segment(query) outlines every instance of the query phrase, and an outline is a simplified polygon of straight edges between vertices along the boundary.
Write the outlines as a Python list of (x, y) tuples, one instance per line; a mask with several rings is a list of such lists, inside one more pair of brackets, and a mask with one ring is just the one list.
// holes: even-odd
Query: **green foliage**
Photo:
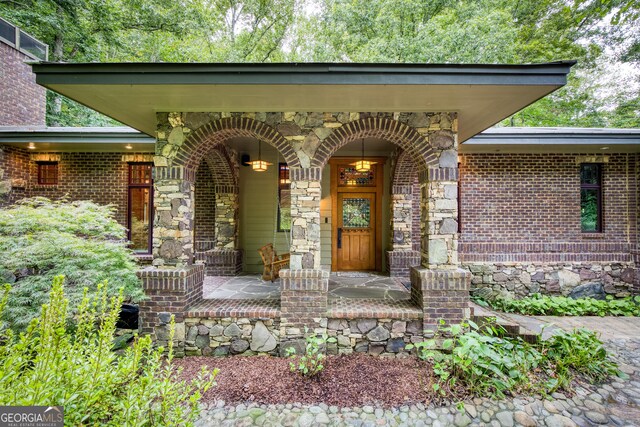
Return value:
[(531, 346), (521, 340), (510, 339), (503, 336), (504, 332), (500, 327), (492, 325), (483, 326), (482, 330), (473, 322), (456, 324), (446, 327), (441, 324), (436, 338), (415, 344), (419, 357), (432, 361), (434, 372), (439, 379), (432, 387), (443, 396), (456, 393), (456, 384), (478, 396), (493, 396), (503, 398), (507, 391), (514, 392), (528, 385), (531, 371), (537, 368), (542, 358), (540, 353)]
[(59, 275), (66, 276), (67, 292), (72, 314), (82, 301), (83, 288), (88, 287), (90, 296), (96, 292), (95, 284), (106, 280), (108, 293), (114, 296), (121, 287), (126, 299), (136, 301), (143, 297), (141, 286), (135, 273), (136, 266), (127, 244), (125, 229), (113, 219), (114, 207), (102, 206), (86, 201), (69, 202), (65, 201), (53, 202), (44, 198), (35, 198), (21, 200), (14, 206), (0, 210), (0, 279), (13, 284), (3, 318), (15, 329), (23, 329), (39, 312), (41, 305), (47, 301), (53, 278)]
[(293, 360), (290, 363), (290, 371), (299, 373), (305, 377), (313, 377), (324, 371), (324, 366), (323, 362), (326, 357), (323, 352), (325, 344), (336, 342), (336, 338), (329, 337), (326, 333), (320, 336), (313, 334), (309, 334), (306, 327), (305, 332), (306, 336), (305, 341), (305, 353), (301, 356), (296, 356), (296, 350), (292, 347), (287, 348), (286, 352), (286, 356)]
[(562, 388), (569, 390), (574, 373), (579, 373), (594, 381), (602, 381), (610, 375), (618, 374), (617, 366), (612, 362), (595, 334), (585, 330), (577, 330), (571, 333), (562, 332), (539, 344), (529, 344), (518, 338), (507, 337), (503, 328), (491, 323), (479, 327), (473, 322), (445, 326), (442, 321), (435, 338), (406, 347), (410, 349), (415, 347), (420, 358), (430, 361), (438, 381), (433, 384), (433, 389), (442, 396), (464, 397), (459, 393), (472, 393), (477, 396), (486, 396), (504, 398), (506, 393), (514, 394), (523, 390), (546, 393)]
[[(64, 406), (65, 424), (70, 425), (142, 426), (152, 425), (191, 426), (199, 414), (198, 402), (202, 394), (213, 385), (217, 371), (209, 372), (204, 367), (197, 378), (189, 382), (178, 379), (180, 372), (172, 366), (173, 353), (172, 339), (169, 340), (167, 358), (163, 356), (164, 348), (153, 349), (150, 337), (137, 338), (132, 346), (119, 356), (111, 350), (116, 323), (122, 301), (122, 294), (108, 299), (106, 286), (100, 285), (96, 296), (92, 298), (85, 292), (76, 314), (77, 328), (72, 336), (66, 329), (69, 301), (65, 299), (62, 277), (54, 279), (49, 301), (42, 308), (41, 316), (34, 319), (24, 333), (16, 337), (10, 329), (3, 330), (0, 339), (0, 405), (19, 405)], [(2, 293), (0, 311), (4, 310), (9, 298), (8, 284)]]
[[(506, 126), (600, 126), (639, 127), (640, 119), (637, 72), (619, 72), (618, 64), (640, 64), (640, 9), (635, 0), (379, 0), (166, 0), (0, 0), (0, 14), (48, 44), (54, 61), (81, 62), (145, 61), (150, 62), (315, 62), (524, 63), (574, 59), (580, 61), (570, 76), (569, 85), (502, 122)], [(49, 95), (48, 118), (50, 125), (107, 125), (115, 122), (58, 95)], [(604, 59), (609, 67), (597, 68), (598, 59)], [(631, 84), (624, 79), (624, 74), (633, 74)], [(612, 76), (609, 82), (593, 85)]]
[(483, 302), (495, 309), (510, 313), (516, 313), (528, 315), (579, 316), (640, 316), (640, 296), (616, 299), (608, 295), (605, 300), (597, 300), (589, 297), (577, 299), (560, 296), (550, 296), (537, 294), (521, 299), (513, 299), (497, 298)]

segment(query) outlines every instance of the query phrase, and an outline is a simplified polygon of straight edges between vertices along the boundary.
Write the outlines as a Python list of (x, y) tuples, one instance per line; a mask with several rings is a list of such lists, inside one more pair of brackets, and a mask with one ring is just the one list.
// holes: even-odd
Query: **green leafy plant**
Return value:
[(115, 295), (121, 287), (125, 298), (135, 302), (143, 297), (141, 285), (136, 275), (136, 266), (131, 251), (127, 248), (126, 231), (113, 217), (115, 209), (111, 206), (102, 206), (86, 201), (51, 201), (45, 198), (23, 199), (12, 207), (0, 209), (0, 279), (9, 282), (12, 286), (4, 313), (4, 318), (15, 331), (23, 330), (39, 312), (41, 306), (47, 301), (53, 278), (59, 275), (66, 276), (66, 294), (70, 304), (70, 314), (74, 313), (83, 297), (83, 288), (88, 288), (88, 295), (94, 295), (96, 291), (95, 284), (108, 280), (108, 294)]
[(315, 334), (309, 334), (308, 328), (305, 328), (305, 351), (303, 355), (297, 357), (295, 348), (291, 347), (287, 348), (285, 354), (292, 360), (290, 363), (290, 371), (299, 373), (305, 377), (314, 377), (324, 370), (324, 361), (326, 357), (323, 352), (326, 344), (336, 342), (336, 338), (330, 337), (325, 333), (319, 336)]
[(640, 296), (616, 299), (609, 295), (605, 300), (597, 300), (589, 297), (577, 299), (560, 296), (550, 296), (538, 294), (534, 294), (528, 297), (520, 299), (512, 299), (498, 298), (489, 300), (473, 299), (478, 303), (498, 310), (528, 315), (587, 316), (640, 316)]
[(503, 336), (505, 331), (497, 325), (489, 324), (480, 327), (472, 321), (462, 323), (445, 326), (442, 321), (435, 338), (415, 344), (419, 357), (432, 361), (434, 372), (440, 381), (433, 385), (434, 390), (444, 396), (448, 394), (456, 394), (456, 385), (460, 385), (463, 389), (479, 395), (503, 397), (505, 392), (527, 384), (528, 376), (532, 369), (536, 369), (541, 357), (531, 346), (519, 339), (509, 339)]
[(575, 373), (581, 374), (593, 381), (601, 381), (611, 375), (620, 374), (615, 363), (611, 361), (596, 334), (585, 330), (562, 332), (541, 343), (529, 344), (520, 339), (506, 336), (503, 328), (491, 322), (480, 326), (470, 321), (448, 326), (441, 323), (433, 339), (407, 346), (407, 350), (415, 348), (419, 357), (431, 362), (437, 382), (433, 384), (433, 390), (442, 396), (462, 397), (464, 393), (503, 398), (505, 394), (528, 390), (543, 393), (549, 393), (560, 388), (569, 389)]
[[(69, 301), (65, 298), (62, 277), (56, 277), (53, 282), (49, 302), (42, 306), (41, 316), (33, 319), (25, 331), (17, 337), (11, 329), (3, 328), (0, 340), (0, 405), (41, 405), (46, 406), (63, 405), (66, 425), (142, 426), (153, 425), (190, 426), (199, 415), (199, 400), (202, 394), (213, 385), (217, 371), (207, 372), (205, 366), (195, 380), (188, 382), (179, 379), (180, 371), (173, 366), (173, 320), (166, 357), (163, 348), (154, 349), (150, 337), (137, 338), (132, 346), (119, 355), (111, 351), (116, 322), (123, 296), (107, 297), (107, 286), (100, 285), (94, 298), (85, 293), (77, 310), (77, 327), (72, 335), (66, 328)], [(9, 300), (10, 286), (6, 285), (0, 298), (0, 311), (4, 310)]]

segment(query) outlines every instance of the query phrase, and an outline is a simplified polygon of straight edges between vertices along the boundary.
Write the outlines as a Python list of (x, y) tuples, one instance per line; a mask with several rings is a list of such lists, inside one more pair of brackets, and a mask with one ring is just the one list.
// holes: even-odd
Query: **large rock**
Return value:
[(175, 240), (167, 240), (160, 245), (159, 253), (160, 257), (166, 259), (173, 259), (177, 258), (181, 255), (183, 250), (182, 245), (179, 241)]
[(455, 220), (451, 218), (445, 218), (442, 222), (442, 223), (440, 227), (440, 234), (453, 234), (457, 232), (458, 228), (458, 222)]
[(258, 352), (267, 352), (271, 351), (275, 349), (277, 345), (277, 341), (262, 322), (263, 321), (257, 321), (254, 328), (252, 333), (251, 350)]
[(231, 353), (237, 354), (245, 352), (249, 347), (249, 343), (245, 340), (240, 339), (236, 339), (231, 343), (230, 348)]
[(576, 273), (566, 269), (562, 269), (557, 272), (558, 279), (560, 288), (563, 292), (570, 290), (577, 286), (580, 282), (580, 276)]
[(405, 341), (401, 338), (395, 338), (389, 340), (386, 347), (386, 351), (389, 352), (393, 353), (397, 353), (403, 350), (405, 346)]
[(448, 261), (448, 253), (447, 246), (445, 241), (440, 239), (429, 239), (429, 264), (446, 264)]
[(598, 283), (588, 283), (586, 284), (580, 285), (574, 288), (568, 296), (574, 299), (578, 299), (582, 298), (589, 297), (600, 300), (604, 300), (606, 295), (602, 284)]
[(237, 337), (241, 336), (242, 332), (242, 331), (236, 323), (231, 323), (231, 324), (227, 326), (224, 330), (224, 336), (229, 337)]
[(376, 342), (384, 341), (389, 339), (390, 335), (389, 331), (383, 327), (381, 326), (377, 326), (376, 328), (372, 330), (367, 334), (367, 339), (368, 337), (369, 341)]
[(372, 330), (377, 324), (377, 320), (375, 319), (362, 319), (357, 321), (357, 327), (360, 332), (360, 333), (365, 334)]

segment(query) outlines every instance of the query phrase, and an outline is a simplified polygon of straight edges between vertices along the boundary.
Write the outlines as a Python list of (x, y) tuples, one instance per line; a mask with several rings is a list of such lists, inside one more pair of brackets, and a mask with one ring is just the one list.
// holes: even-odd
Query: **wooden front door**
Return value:
[(376, 223), (375, 219), (376, 193), (338, 193), (337, 243), (337, 264), (338, 270), (374, 270), (376, 266), (375, 252), (376, 244)]
[(329, 161), (331, 172), (331, 271), (382, 271), (382, 230), (381, 226), (383, 175), (383, 169), (386, 158), (381, 157), (371, 157), (366, 159), (375, 162), (370, 172), (357, 172), (352, 163), (361, 158), (335, 157)]

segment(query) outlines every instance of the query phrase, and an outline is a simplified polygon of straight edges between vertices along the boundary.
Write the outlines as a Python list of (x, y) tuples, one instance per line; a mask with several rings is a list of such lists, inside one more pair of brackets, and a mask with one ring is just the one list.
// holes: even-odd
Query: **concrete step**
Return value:
[(493, 320), (495, 324), (505, 329), (507, 335), (513, 337), (521, 337), (525, 342), (532, 343), (540, 342), (541, 336), (539, 333), (532, 331), (517, 323), (488, 308), (484, 307), (470, 301), (471, 320), (479, 326), (485, 325)]

